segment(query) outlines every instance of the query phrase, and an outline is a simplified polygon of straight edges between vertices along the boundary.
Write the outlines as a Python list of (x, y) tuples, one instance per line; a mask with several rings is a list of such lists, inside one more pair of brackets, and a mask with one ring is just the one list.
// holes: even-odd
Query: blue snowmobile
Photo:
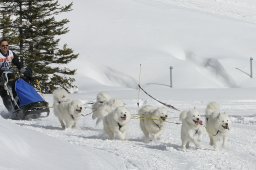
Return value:
[(23, 120), (34, 119), (42, 117), (46, 117), (48, 116), (50, 112), (48, 104), (43, 98), (34, 88), (34, 87), (25, 81), (20, 77), (16, 78), (16, 73), (12, 70), (4, 70), (1, 77), (2, 79), (4, 90), (6, 90), (7, 96), (3, 101), (8, 111), (11, 113), (10, 118), (12, 119), (19, 120)]

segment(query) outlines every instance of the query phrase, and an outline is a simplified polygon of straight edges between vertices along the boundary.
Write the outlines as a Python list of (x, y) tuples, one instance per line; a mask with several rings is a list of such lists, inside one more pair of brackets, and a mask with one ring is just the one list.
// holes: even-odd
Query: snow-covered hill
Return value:
[[(82, 69), (78, 69), (78, 76), (79, 86), (84, 83), (79, 80), (88, 77), (94, 79), (101, 84), (131, 87), (130, 80), (137, 81), (139, 76), (139, 65), (142, 64), (142, 76), (141, 80), (142, 84), (153, 83), (169, 84), (170, 71), (169, 67), (173, 65), (173, 86), (177, 88), (204, 88), (235, 87), (254, 87), (256, 83), (254, 79), (250, 79), (243, 71), (250, 75), (250, 67), (249, 63), (250, 57), (254, 57), (256, 53), (256, 49), (254, 45), (256, 42), (256, 37), (254, 20), (247, 21), (246, 18), (254, 18), (244, 11), (255, 13), (255, 3), (252, 1), (236, 1), (194, 0), (190, 1), (186, 0), (179, 1), (175, 0), (126, 0), (122, 1), (114, 0), (96, 0), (94, 1), (86, 0), (74, 4), (74, 11), (69, 14), (71, 20), (70, 27), (71, 31), (65, 38), (65, 42), (68, 42), (80, 55), (79, 59), (71, 65), (75, 67), (82, 64)], [(240, 17), (235, 16), (232, 12), (238, 14)]]

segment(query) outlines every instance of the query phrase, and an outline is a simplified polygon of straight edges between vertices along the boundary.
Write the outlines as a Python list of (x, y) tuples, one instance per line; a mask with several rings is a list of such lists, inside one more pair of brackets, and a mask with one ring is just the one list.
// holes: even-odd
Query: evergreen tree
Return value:
[(62, 6), (59, 4), (58, 0), (0, 0), (0, 10), (1, 14), (5, 13), (6, 21), (8, 16), (9, 21), (1, 22), (1, 29), (3, 36), (8, 37), (15, 46), (17, 51), (15, 51), (21, 58), (23, 62), (27, 67), (32, 68), (33, 72), (34, 78), (42, 82), (42, 89), (52, 91), (58, 86), (61, 86), (68, 89), (74, 87), (73, 83), (75, 80), (73, 76), (76, 70), (71, 70), (65, 65), (78, 57), (78, 54), (74, 54), (73, 50), (65, 44), (60, 48), (60, 36), (67, 33), (69, 30), (65, 25), (70, 21), (67, 19), (63, 19), (57, 20), (54, 16), (71, 11), (72, 3)]

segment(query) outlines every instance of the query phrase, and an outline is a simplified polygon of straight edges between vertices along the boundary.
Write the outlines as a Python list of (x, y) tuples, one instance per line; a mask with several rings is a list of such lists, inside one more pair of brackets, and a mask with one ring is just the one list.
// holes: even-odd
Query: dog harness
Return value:
[(216, 134), (212, 136), (217, 136), (219, 132), (220, 133), (222, 132), (220, 130), (217, 130)]
[(74, 116), (71, 114), (70, 115), (73, 120), (75, 120)]
[(124, 126), (120, 125), (120, 123), (117, 123), (120, 131), (121, 129), (121, 128)]
[(199, 130), (200, 129), (196, 129), (195, 131), (195, 135), (198, 134)]
[(162, 128), (157, 124), (157, 123), (152, 120), (155, 125), (160, 129)]

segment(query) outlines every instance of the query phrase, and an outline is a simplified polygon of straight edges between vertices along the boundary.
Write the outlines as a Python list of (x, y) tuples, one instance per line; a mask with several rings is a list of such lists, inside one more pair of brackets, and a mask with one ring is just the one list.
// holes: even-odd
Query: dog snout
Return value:
[(161, 116), (161, 118), (164, 122), (167, 118), (167, 116)]
[(221, 126), (225, 129), (228, 129), (229, 131), (229, 127), (228, 123), (223, 123), (225, 124)]
[(195, 119), (198, 121), (199, 121), (199, 118)]
[(122, 115), (125, 117), (126, 117), (126, 114)]
[(77, 112), (81, 112), (83, 108), (84, 107), (78, 107), (76, 110)]

